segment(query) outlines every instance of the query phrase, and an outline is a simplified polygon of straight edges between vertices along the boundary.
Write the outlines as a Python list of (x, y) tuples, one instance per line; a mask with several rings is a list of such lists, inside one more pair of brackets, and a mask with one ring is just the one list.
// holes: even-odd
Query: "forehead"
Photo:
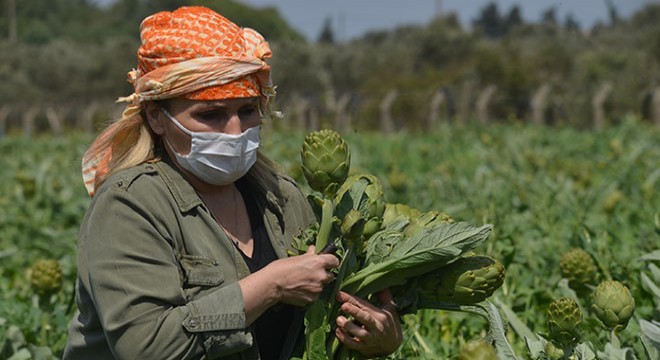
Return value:
[(176, 98), (168, 100), (168, 107), (174, 112), (192, 111), (210, 108), (234, 108), (246, 105), (253, 105), (258, 104), (259, 98), (257, 97), (242, 97), (244, 98), (239, 98), (215, 100), (193, 100), (182, 98)]

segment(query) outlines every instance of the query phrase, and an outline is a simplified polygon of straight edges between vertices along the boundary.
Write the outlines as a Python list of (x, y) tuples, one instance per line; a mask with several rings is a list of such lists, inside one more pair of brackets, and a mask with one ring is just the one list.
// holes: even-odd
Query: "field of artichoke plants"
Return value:
[[(333, 340), (329, 321), (337, 311), (329, 296), (339, 288), (369, 296), (385, 286), (391, 288), (402, 316), (405, 342), (392, 359), (659, 359), (660, 350), (660, 131), (631, 118), (599, 132), (517, 125), (443, 126), (430, 133), (384, 136), (373, 133), (354, 132), (340, 136), (286, 131), (270, 131), (263, 135), (264, 150), (309, 193), (319, 216), (319, 226), (308, 229), (295, 245), (332, 243), (342, 259), (337, 284), (307, 311), (308, 328), (302, 359), (355, 358)], [(0, 139), (0, 332), (0, 359), (59, 359), (66, 339), (66, 326), (73, 310), (76, 232), (89, 201), (79, 176), (80, 158), (90, 137), (73, 134), (63, 138), (8, 136)], [(351, 156), (345, 167), (325, 177), (318, 174), (328, 162), (322, 155), (338, 151), (339, 164)], [(306, 138), (307, 162), (301, 169), (301, 149)], [(337, 175), (346, 169), (351, 176)]]

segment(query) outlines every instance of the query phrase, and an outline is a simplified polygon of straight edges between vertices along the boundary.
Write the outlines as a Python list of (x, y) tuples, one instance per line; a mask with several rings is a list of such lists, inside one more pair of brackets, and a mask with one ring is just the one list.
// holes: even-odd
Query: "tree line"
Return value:
[(501, 10), (495, 1), (485, 6), (469, 27), (462, 25), (455, 14), (440, 14), (427, 24), (374, 32), (348, 42), (335, 42), (329, 20), (316, 41), (309, 41), (290, 27), (274, 8), (253, 8), (233, 0), (119, 0), (104, 8), (89, 0), (4, 0), (0, 29), (0, 132), (22, 129), (28, 133), (42, 129), (58, 132), (74, 127), (93, 132), (100, 123), (113, 119), (121, 109), (113, 101), (133, 91), (126, 81), (126, 73), (136, 65), (135, 53), (139, 44), (138, 24), (146, 15), (161, 10), (170, 10), (183, 5), (203, 5), (213, 8), (242, 25), (257, 29), (270, 41), (274, 54), (272, 61), (274, 82), (278, 85), (278, 106), (287, 113), (286, 123), (309, 127), (330, 126), (397, 131), (404, 128), (414, 130), (425, 129), (440, 121), (457, 122), (526, 122), (583, 127), (602, 127), (617, 122), (631, 114), (645, 121), (660, 123), (660, 4), (648, 4), (628, 18), (619, 17), (614, 4), (607, 2), (610, 20), (583, 29), (571, 15), (559, 20), (553, 7), (548, 8), (537, 22), (524, 22), (517, 6)]

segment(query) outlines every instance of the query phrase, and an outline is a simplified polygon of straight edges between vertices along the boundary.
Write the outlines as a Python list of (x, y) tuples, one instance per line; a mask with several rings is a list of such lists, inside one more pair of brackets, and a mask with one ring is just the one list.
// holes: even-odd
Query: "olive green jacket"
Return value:
[[(247, 326), (239, 280), (250, 273), (238, 249), (231, 243), (189, 183), (169, 163), (161, 162), (145, 164), (116, 173), (103, 184), (94, 197), (81, 226), (78, 248), (77, 312), (71, 322), (64, 359), (224, 359), (260, 359), (251, 329)], [(282, 177), (279, 181), (279, 190), (271, 191), (258, 201), (271, 242), (279, 258), (287, 257), (286, 250), (294, 236), (315, 220), (304, 196), (292, 180)], [(290, 340), (294, 343), (302, 325), (301, 321), (294, 321), (298, 329), (281, 329), (291, 333)]]

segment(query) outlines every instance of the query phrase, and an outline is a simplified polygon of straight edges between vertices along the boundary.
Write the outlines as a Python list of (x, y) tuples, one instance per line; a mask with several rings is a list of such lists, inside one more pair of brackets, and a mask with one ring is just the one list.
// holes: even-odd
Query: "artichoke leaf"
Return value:
[(423, 274), (436, 269), (454, 260), (461, 254), (474, 248), (484, 242), (492, 229), (491, 225), (476, 227), (464, 222), (457, 223), (442, 223), (430, 228), (424, 229), (416, 235), (393, 246), (392, 251), (378, 263), (370, 263), (355, 273), (351, 274), (345, 278), (342, 284), (342, 290), (358, 296), (365, 296), (391, 286), (404, 284), (406, 279)]

